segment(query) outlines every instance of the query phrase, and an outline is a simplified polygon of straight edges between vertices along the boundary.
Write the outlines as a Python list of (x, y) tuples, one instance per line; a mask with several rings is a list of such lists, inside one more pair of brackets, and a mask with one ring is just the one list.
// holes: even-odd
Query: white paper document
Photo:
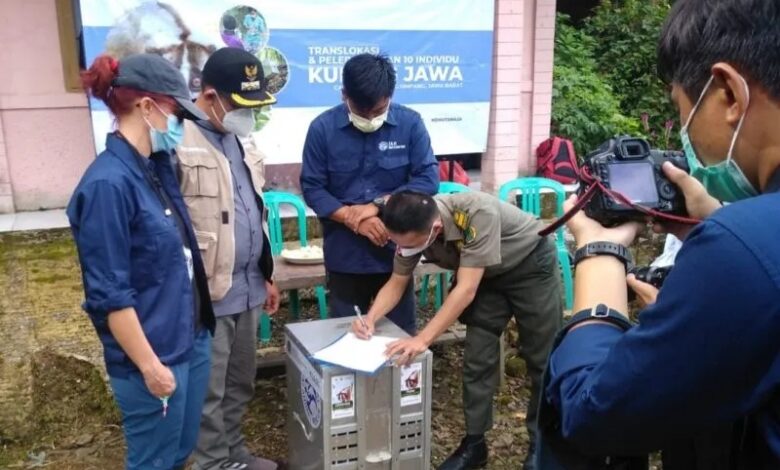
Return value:
[(339, 340), (315, 353), (312, 357), (317, 361), (357, 371), (372, 373), (376, 371), (385, 364), (388, 360), (384, 354), (388, 344), (399, 339), (390, 337), (374, 336), (367, 340), (358, 339), (352, 332), (343, 335)]

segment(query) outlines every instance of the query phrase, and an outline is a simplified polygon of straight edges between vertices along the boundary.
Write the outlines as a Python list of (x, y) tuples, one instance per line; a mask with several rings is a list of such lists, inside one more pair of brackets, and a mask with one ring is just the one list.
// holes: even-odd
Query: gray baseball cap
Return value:
[(183, 77), (170, 61), (157, 54), (144, 53), (131, 55), (119, 60), (118, 72), (113, 81), (113, 86), (133, 88), (139, 90), (170, 96), (185, 110), (184, 118), (194, 120), (207, 120), (208, 116), (203, 112), (192, 102), (189, 89)]

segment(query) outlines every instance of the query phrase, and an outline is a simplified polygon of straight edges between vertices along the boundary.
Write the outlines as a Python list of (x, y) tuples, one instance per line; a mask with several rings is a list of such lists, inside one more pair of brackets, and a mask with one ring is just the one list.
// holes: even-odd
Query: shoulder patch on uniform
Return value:
[(475, 240), (477, 235), (476, 227), (472, 226), (468, 226), (465, 230), (463, 230), (464, 241), (465, 243), (469, 243)]
[(453, 221), (454, 225), (462, 231), (465, 231), (469, 224), (470, 218), (468, 212), (461, 210), (455, 210), (453, 213)]
[(459, 210), (455, 210), (453, 213), (453, 220), (454, 224), (461, 232), (463, 236), (463, 242), (468, 243), (473, 242), (477, 235), (476, 228), (472, 225), (470, 225), (470, 216), (467, 211)]

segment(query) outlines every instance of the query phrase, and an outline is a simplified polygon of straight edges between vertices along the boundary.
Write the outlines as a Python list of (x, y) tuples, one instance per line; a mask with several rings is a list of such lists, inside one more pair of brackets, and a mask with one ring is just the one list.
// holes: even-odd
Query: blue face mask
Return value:
[[(746, 111), (741, 118), (734, 133), (728, 153), (725, 160), (714, 165), (704, 166), (698, 158), (689, 136), (688, 129), (694, 115), (704, 98), (714, 78), (710, 77), (699, 98), (690, 113), (687, 121), (680, 133), (683, 148), (690, 170), (690, 174), (701, 182), (710, 195), (723, 202), (733, 202), (755, 196), (759, 194), (746, 177), (732, 157), (734, 147), (746, 115)], [(749, 88), (744, 78), (740, 77), (744, 83), (749, 102)]]
[(170, 152), (178, 146), (183, 137), (183, 123), (174, 115), (165, 113), (155, 102), (154, 104), (158, 110), (167, 117), (167, 128), (164, 132), (157, 129), (144, 117), (144, 119), (149, 127), (149, 131), (152, 153), (163, 151)]

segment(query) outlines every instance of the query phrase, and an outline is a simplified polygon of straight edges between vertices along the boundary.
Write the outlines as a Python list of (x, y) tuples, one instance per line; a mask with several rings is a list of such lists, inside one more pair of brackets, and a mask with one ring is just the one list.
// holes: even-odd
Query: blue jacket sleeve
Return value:
[(396, 189), (396, 192), (408, 189), (433, 195), (438, 192), (439, 179), (438, 164), (433, 152), (431, 145), (430, 137), (420, 116), (415, 114), (416, 121), (413, 125), (411, 131), (411, 143), (409, 152), (411, 165), (410, 178), (406, 184)]
[(304, 145), (302, 166), (300, 178), (300, 183), (305, 201), (319, 217), (326, 218), (343, 206), (341, 202), (332, 195), (327, 189), (329, 179), (327, 165), (327, 154), (325, 146), (325, 137), (319, 122), (315, 121), (309, 127)]
[(561, 412), (563, 434), (584, 451), (600, 453), (627, 453), (657, 450), (671, 439), (691, 436), (716, 424), (732, 422), (756, 407), (772, 388), (767, 375), (780, 351), (777, 333), (780, 329), (779, 289), (756, 255), (728, 230), (719, 224), (709, 221), (701, 224), (687, 239), (655, 303), (641, 313), (639, 325), (626, 333), (605, 325), (584, 326), (566, 336), (550, 359), (550, 382), (546, 392), (547, 400)]
[(136, 292), (131, 286), (131, 258), (130, 217), (132, 206), (121, 189), (113, 183), (105, 181), (95, 181), (80, 189), (75, 195), (68, 210), (68, 215), (79, 255), (86, 297), (85, 309), (96, 321), (103, 322), (109, 313), (129, 307), (134, 307)]

